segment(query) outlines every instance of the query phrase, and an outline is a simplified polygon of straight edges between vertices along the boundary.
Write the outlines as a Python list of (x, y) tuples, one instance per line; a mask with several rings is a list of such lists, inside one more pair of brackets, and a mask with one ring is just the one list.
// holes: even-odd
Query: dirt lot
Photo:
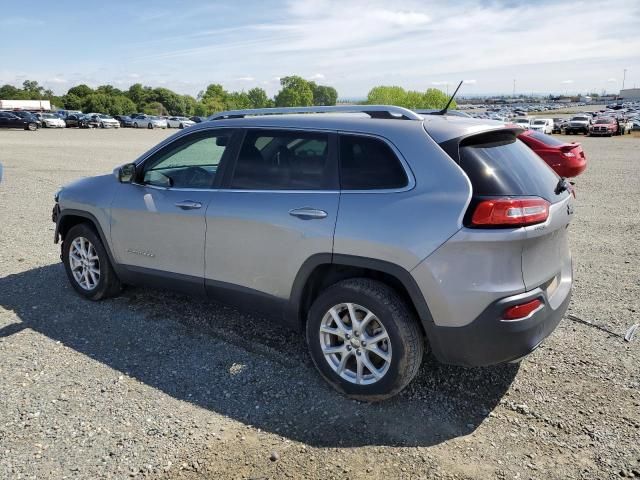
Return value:
[(168, 135), (166, 131), (46, 131), (0, 131), (0, 161), (5, 167), (0, 197), (0, 478), (211, 478), (362, 478), (543, 479), (640, 477), (640, 337), (628, 344), (620, 337), (630, 325), (640, 321), (640, 137), (580, 138), (590, 160), (587, 172), (577, 180), (577, 209), (571, 233), (576, 278), (571, 313), (601, 328), (566, 320), (542, 346), (521, 364), (482, 369), (464, 369), (439, 365), (428, 358), (415, 382), (397, 398), (374, 406), (348, 400), (332, 392), (314, 372), (301, 338), (269, 322), (220, 305), (180, 295), (132, 288), (119, 298), (94, 304), (80, 299), (69, 287), (52, 238), (51, 208), (57, 187), (79, 177), (110, 171)]

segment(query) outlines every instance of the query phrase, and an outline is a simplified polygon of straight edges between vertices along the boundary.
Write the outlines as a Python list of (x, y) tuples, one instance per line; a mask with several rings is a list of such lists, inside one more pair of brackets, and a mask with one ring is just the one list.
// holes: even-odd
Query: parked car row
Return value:
[(206, 118), (195, 116), (190, 117), (182, 116), (156, 116), (139, 113), (128, 115), (120, 115), (112, 116), (102, 113), (85, 113), (75, 110), (59, 110), (55, 113), (20, 111), (2, 111), (2, 121), (0, 121), (0, 128), (23, 128), (27, 130), (36, 130), (40, 128), (144, 128), (148, 129), (163, 128), (173, 128), (184, 129), (206, 120)]

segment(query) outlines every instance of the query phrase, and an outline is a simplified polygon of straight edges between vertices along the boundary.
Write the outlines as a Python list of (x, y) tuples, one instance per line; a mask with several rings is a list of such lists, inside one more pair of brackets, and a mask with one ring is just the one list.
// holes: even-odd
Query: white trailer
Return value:
[(49, 100), (0, 100), (0, 110), (17, 110), (40, 111), (51, 111), (51, 105)]

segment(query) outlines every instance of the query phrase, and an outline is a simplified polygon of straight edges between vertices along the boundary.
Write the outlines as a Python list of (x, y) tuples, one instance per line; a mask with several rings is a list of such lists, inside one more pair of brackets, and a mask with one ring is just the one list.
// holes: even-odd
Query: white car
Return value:
[(175, 116), (177, 117), (172, 117), (168, 118), (167, 123), (167, 128), (177, 128), (182, 129), (190, 126), (195, 125), (195, 122), (191, 120), (187, 117), (179, 116)]
[(110, 116), (105, 114), (95, 113), (90, 113), (86, 115), (91, 118), (92, 122), (97, 126), (101, 128), (120, 128), (120, 123), (114, 118)]
[(553, 119), (547, 118), (538, 118), (529, 123), (529, 128), (532, 130), (539, 131), (546, 134), (550, 134), (553, 132), (554, 124)]
[(159, 128), (167, 128), (167, 121), (160, 117), (153, 116), (142, 114), (136, 114), (131, 117), (133, 122), (133, 128), (146, 128), (150, 129)]
[(43, 128), (65, 128), (66, 124), (64, 120), (54, 114), (49, 113), (45, 113), (40, 116), (41, 123)]
[(517, 117), (513, 119), (513, 123), (523, 127), (523, 128), (528, 129), (530, 126), (530, 122), (529, 118), (523, 117)]

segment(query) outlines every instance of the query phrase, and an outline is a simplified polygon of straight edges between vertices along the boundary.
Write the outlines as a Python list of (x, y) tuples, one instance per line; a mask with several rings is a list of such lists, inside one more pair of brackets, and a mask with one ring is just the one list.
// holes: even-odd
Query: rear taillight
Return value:
[(489, 199), (480, 201), (475, 208), (471, 221), (472, 226), (479, 227), (521, 227), (541, 223), (547, 220), (549, 213), (549, 202), (539, 197), (532, 198), (507, 198)]
[(537, 299), (521, 304), (512, 306), (506, 309), (503, 315), (503, 320), (513, 321), (522, 319), (528, 316), (542, 305), (542, 302), (538, 299)]

